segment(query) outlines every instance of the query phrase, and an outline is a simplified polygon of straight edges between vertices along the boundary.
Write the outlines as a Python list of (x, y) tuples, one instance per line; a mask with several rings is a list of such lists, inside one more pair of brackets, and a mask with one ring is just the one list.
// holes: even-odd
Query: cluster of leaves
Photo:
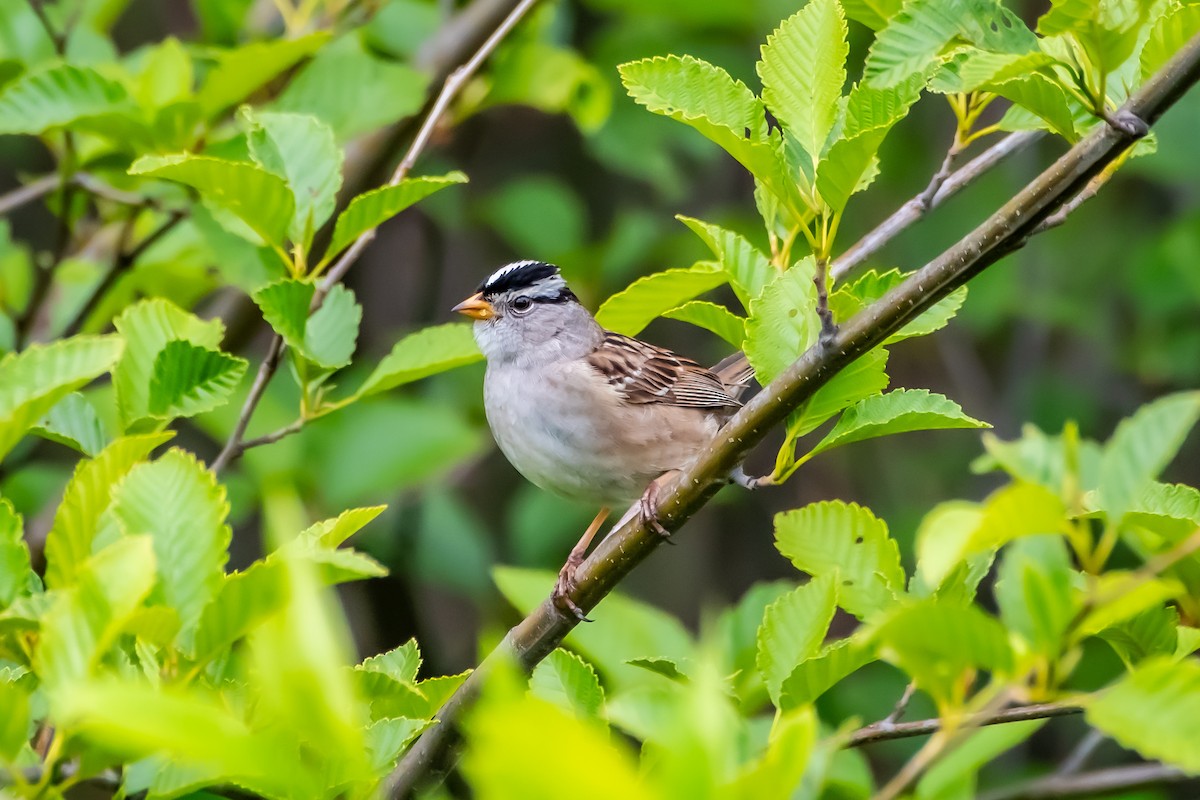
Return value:
[[(1200, 490), (1155, 481), (1200, 415), (1200, 392), (1165, 396), (1124, 421), (1105, 445), (1080, 438), (1073, 426), (1052, 437), (1030, 426), (1018, 441), (1002, 441), (985, 433), (986, 454), (975, 463), (977, 471), (1001, 471), (1010, 481), (981, 502), (949, 501), (932, 508), (918, 526), (915, 569), (908, 573), (886, 523), (864, 507), (837, 501), (817, 502), (775, 517), (775, 545), (809, 581), (760, 584), (709, 621), (697, 642), (673, 618), (626, 597), (610, 597), (597, 608), (597, 623), (579, 628), (533, 672), (527, 687), (504, 672), (489, 680), (484, 699), (468, 720), (465, 773), (481, 797), (500, 797), (518, 781), (528, 797), (556, 797), (578, 762), (598, 766), (585, 784), (595, 797), (872, 797), (877, 787), (860, 749), (848, 749), (855, 719), (818, 716), (816, 701), (875, 661), (893, 665), (934, 702), (943, 726), (941, 737), (964, 736), (915, 787), (916, 798), (973, 798), (980, 766), (1034, 735), (1044, 718), (974, 729), (971, 715), (997, 710), (1002, 703), (1061, 702), (1083, 706), (1089, 723), (1131, 749), (1190, 771), (1200, 769), (1194, 742), (1200, 667), (1192, 653), (1200, 647), (1196, 600), (1200, 595)], [(1088, 641), (1103, 641), (1127, 668), (1107, 686), (1085, 691), (1072, 679)], [(537, 606), (552, 575), (505, 568), (496, 579), (507, 598), (522, 611)], [(1115, 542), (1125, 543), (1149, 565), (1136, 570), (1105, 568)], [(830, 623), (840, 610), (861, 622), (848, 637), (832, 635)], [(640, 761), (615, 730), (641, 743)]]
[[(269, 554), (239, 572), (225, 573), (230, 537), (225, 490), (195, 457), (176, 447), (151, 460), (148, 454), (171, 438), (169, 432), (121, 436), (76, 469), (47, 538), (44, 578), (33, 571), (20, 517), (7, 500), (0, 500), (0, 703), (5, 711), (0, 752), (12, 790), (32, 796), (91, 780), (114, 781), (125, 794), (147, 791), (151, 797), (175, 797), (212, 784), (235, 784), (266, 797), (365, 796), (464, 676), (417, 681), (420, 658), (414, 642), (350, 668), (344, 620), (325, 587), (385, 574), (383, 567), (366, 555), (340, 545), (383, 509), (358, 508), (295, 533), (286, 528), (302, 510), (297, 496), (279, 492), (267, 502), (268, 527), (276, 544)], [(55, 730), (48, 752), (34, 752), (35, 732), (50, 723)], [(67, 774), (56, 768), (69, 760), (76, 766)]]

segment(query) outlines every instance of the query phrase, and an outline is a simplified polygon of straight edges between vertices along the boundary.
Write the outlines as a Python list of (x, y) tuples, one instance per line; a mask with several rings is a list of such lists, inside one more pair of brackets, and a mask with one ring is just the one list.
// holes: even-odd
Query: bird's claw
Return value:
[(570, 614), (580, 622), (591, 622), (592, 620), (586, 616), (582, 610), (570, 597), (577, 587), (575, 580), (575, 573), (583, 559), (569, 558), (561, 570), (551, 595), (552, 602), (560, 610)]
[(642, 522), (653, 530), (669, 544), (675, 544), (671, 534), (658, 520), (658, 482), (651, 482), (638, 502), (638, 511)]

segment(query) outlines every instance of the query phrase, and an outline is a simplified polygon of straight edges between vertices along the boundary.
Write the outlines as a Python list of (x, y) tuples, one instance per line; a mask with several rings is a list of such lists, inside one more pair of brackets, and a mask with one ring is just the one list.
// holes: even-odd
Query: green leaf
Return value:
[(282, 253), (295, 212), (295, 204), (291, 190), (283, 179), (255, 164), (187, 154), (173, 154), (164, 156), (142, 156), (129, 169), (130, 174), (141, 175), (175, 181), (196, 189), (203, 198), (232, 213), (267, 243)]
[(864, 69), (864, 81), (882, 87), (892, 86), (926, 70), (937, 61), (948, 44), (964, 40), (986, 50), (1021, 53), (1037, 49), (1037, 40), (1020, 18), (994, 0), (909, 0), (879, 33), (871, 47)]
[(422, 329), (402, 338), (372, 372), (355, 395), (363, 397), (386, 391), (425, 377), (479, 361), (482, 357), (472, 335), (471, 324), (450, 323)]
[(398, 717), (378, 719), (365, 729), (366, 744), (369, 751), (371, 763), (376, 774), (383, 775), (390, 771), (407, 745), (433, 723), (430, 721)]
[(316, 288), (312, 283), (292, 278), (285, 278), (262, 287), (252, 297), (262, 311), (264, 318), (292, 349), (309, 361), (324, 369), (337, 369), (349, 363), (355, 349), (362, 312), (351, 291), (340, 284), (334, 284), (321, 307), (310, 315), (309, 311)]
[(901, 606), (885, 617), (875, 626), (872, 635), (882, 657), (905, 671), (919, 688), (932, 695), (941, 710), (953, 707), (962, 701), (963, 677), (970, 670), (981, 669), (1003, 675), (1012, 672), (1014, 661), (1006, 630), (997, 621), (975, 606), (926, 599), (915, 603)]
[(398, 683), (414, 685), (422, 661), (417, 640), (411, 639), (401, 645), (384, 653), (366, 659), (354, 668), (359, 671), (379, 673)]
[(210, 71), (196, 96), (207, 117), (211, 117), (246, 98), (268, 82), (306, 57), (317, 51), (328, 39), (328, 33), (319, 32), (295, 39), (278, 39), (251, 43), (238, 48), (216, 53), (216, 66)]
[(155, 358), (149, 390), (148, 415), (159, 418), (191, 417), (223, 405), (239, 384), (248, 366), (248, 361), (210, 348), (199, 347), (185, 340), (169, 340)]
[(697, 262), (693, 267), (669, 269), (643, 277), (605, 301), (595, 315), (598, 322), (607, 329), (630, 336), (636, 336), (651, 322), (668, 311), (726, 282), (728, 276), (717, 266), (709, 262)]
[(698, 235), (710, 249), (728, 275), (728, 280), (743, 307), (748, 309), (752, 300), (760, 294), (763, 288), (778, 272), (771, 264), (767, 256), (744, 237), (736, 232), (686, 216), (680, 215), (676, 217)]
[(330, 218), (336, 206), (337, 193), (341, 187), (343, 154), (335, 141), (333, 132), (325, 123), (310, 115), (273, 112), (255, 112), (247, 107), (239, 113), (249, 126), (248, 143), (251, 156), (259, 166), (286, 181), (294, 202), (294, 215), (288, 230), (288, 238), (308, 250), (314, 232)]
[(1133, 669), (1137, 664), (1151, 657), (1174, 655), (1180, 642), (1179, 613), (1174, 607), (1160, 605), (1149, 608), (1099, 632), (1099, 636), (1109, 644), (1129, 669)]
[(1040, 535), (1020, 539), (1005, 549), (998, 571), (995, 593), (1002, 620), (1009, 629), (1024, 638), (1031, 648), (1051, 661), (1058, 658), (1067, 643), (1065, 634), (1075, 619), (1082, 601), (1064, 539), (1060, 536)]
[(41, 134), (52, 129), (70, 126), (82, 132), (97, 133), (119, 142), (125, 138), (143, 144), (147, 137), (137, 107), (124, 85), (105, 77), (92, 68), (61, 64), (49, 68), (31, 71), (8, 84), (0, 95), (0, 133), (19, 134)]
[(795, 587), (785, 580), (754, 584), (736, 603), (723, 609), (712, 626), (712, 637), (722, 658), (721, 673), (732, 676), (734, 692), (744, 707), (754, 707), (765, 690), (755, 664), (757, 656), (758, 630), (767, 607)]
[(1169, 7), (1153, 26), (1140, 54), (1140, 73), (1143, 80), (1147, 79), (1161, 68), (1173, 55), (1181, 50), (1200, 30), (1200, 6), (1193, 4), (1182, 4)]
[(155, 561), (152, 541), (147, 537), (122, 537), (91, 557), (79, 572), (78, 583), (67, 590), (51, 594), (53, 602), (42, 618), (42, 630), (36, 653), (37, 673), (50, 695), (52, 708), (58, 709), (66, 700), (66, 694), (75, 690), (83, 679), (88, 676), (152, 588), (155, 578)]
[(816, 187), (823, 201), (837, 213), (844, 209), (851, 195), (865, 187), (864, 179), (876, 161), (879, 149), (891, 128), (907, 115), (909, 109), (918, 99), (927, 79), (925, 73), (919, 73), (888, 87), (882, 88), (863, 81), (853, 87), (846, 102), (845, 119), (837, 139), (816, 167)]
[(1080, 486), (1094, 486), (1098, 483), (1102, 450), (1095, 442), (1079, 439), (1077, 428), (1070, 424), (1061, 436), (1048, 436), (1034, 426), (1027, 425), (1022, 428), (1022, 438), (1009, 442), (1000, 440), (989, 432), (983, 434), (982, 439), (987, 455), (979, 457), (972, 465), (972, 470), (978, 473), (1000, 468), (1017, 479), (1042, 486), (1057, 494), (1061, 494), (1069, 474)]
[(1067, 34), (1086, 54), (1082, 60), (1076, 55), (1073, 60), (1081, 60), (1093, 81), (1116, 70), (1130, 57), (1140, 38), (1147, 15), (1154, 4), (1141, 0), (1126, 2), (1112, 2), (1097, 0), (1054, 0), (1049, 11), (1038, 20), (1037, 31), (1049, 39), (1061, 34)]
[[(225, 329), (220, 319), (203, 321), (163, 298), (145, 300), (128, 307), (112, 322), (126, 342), (125, 350), (112, 373), (122, 427), (127, 430), (146, 419), (164, 418), (151, 411), (150, 397), (157, 369), (168, 365), (159, 361), (159, 356), (173, 340), (182, 340), (200, 348), (217, 351)], [(202, 404), (216, 401), (206, 390), (188, 398), (186, 402)], [(213, 392), (227, 381), (227, 377), (214, 382)], [(160, 377), (160, 386), (169, 385)]]
[(984, 515), (981, 504), (965, 501), (949, 501), (938, 504), (923, 517), (918, 527), (915, 540), (916, 568), (909, 590), (926, 597), (938, 590), (964, 561), (962, 556), (967, 550), (972, 535), (979, 526)]
[(683, 321), (705, 329), (717, 335), (736, 349), (740, 349), (744, 343), (745, 333), (745, 323), (744, 319), (732, 313), (726, 308), (707, 301), (690, 301), (682, 305), (663, 313), (664, 317)]
[(776, 515), (775, 522), (776, 548), (799, 569), (815, 576), (836, 575), (838, 579), (838, 603), (849, 612), (862, 619), (888, 606), (904, 593), (905, 578), (896, 542), (889, 537), (886, 524), (864, 507), (839, 501), (825, 501)]
[(673, 681), (686, 682), (689, 676), (681, 669), (679, 664), (669, 659), (663, 658), (639, 658), (630, 660), (628, 664), (644, 669)]
[(884, 27), (887, 23), (902, 8), (902, 0), (844, 0), (841, 4), (848, 19), (852, 19), (877, 32)]
[(1181, 447), (1188, 433), (1200, 417), (1200, 392), (1191, 391), (1172, 394), (1145, 405), (1130, 417), (1122, 421), (1105, 447), (1100, 469), (1099, 502), (1111, 521), (1116, 522), (1136, 505), (1138, 499)]
[(862, 667), (876, 659), (873, 647), (857, 636), (837, 641), (823, 649), (817, 654), (799, 663), (782, 682), (779, 695), (779, 709), (785, 712), (811, 704), (823, 694), (842, 680)]
[(880, 394), (890, 384), (886, 369), (889, 352), (881, 347), (861, 356), (837, 374), (796, 411), (789, 415), (787, 429), (788, 436), (790, 441), (810, 433), (834, 415), (857, 402)]
[(763, 101), (783, 126), (803, 147), (815, 167), (837, 118), (843, 85), (846, 79), (845, 62), (848, 54), (847, 27), (840, 5), (834, 0), (813, 0), (795, 14), (783, 21), (762, 47), (757, 69), (763, 85)]
[[(407, 64), (377, 57), (365, 48), (360, 30), (354, 30), (320, 49), (315, 57), (292, 78), (272, 107), (277, 110), (308, 114), (317, 117), (332, 128), (341, 142), (401, 119), (419, 111), (425, 100), (429, 77)], [(385, 13), (395, 5), (381, 8), (377, 16)], [(405, 11), (406, 20), (415, 8), (410, 6)]]
[(719, 795), (734, 798), (755, 798), (795, 796), (810, 767), (813, 749), (818, 739), (819, 724), (816, 714), (810, 711), (802, 710), (779, 716), (773, 724), (766, 748), (759, 758), (741, 767), (735, 781)]
[(817, 654), (825, 637), (837, 606), (838, 598), (836, 572), (815, 577), (806, 584), (795, 589), (767, 607), (759, 630), (756, 664), (774, 704), (782, 709), (780, 700), (781, 686), (799, 664)]
[(690, 56), (667, 56), (621, 64), (617, 69), (630, 96), (649, 110), (687, 124), (724, 149), (750, 172), (797, 217), (803, 216), (804, 204), (780, 152), (777, 139), (768, 134), (765, 110), (760, 100), (742, 82), (733, 80), (724, 70)]
[(318, 545), (332, 548), (337, 547), (376, 518), (385, 510), (386, 505), (346, 510), (334, 518), (318, 522), (301, 532), (298, 538), (311, 540)]
[(113, 493), (113, 514), (128, 535), (150, 534), (158, 566), (158, 588), (164, 601), (179, 614), (185, 634), (194, 629), (202, 611), (216, 594), (222, 583), (231, 532), (225, 521), (229, 508), (224, 487), (217, 483), (215, 476), (186, 451), (173, 449), (154, 462), (135, 466)]
[[(692, 659), (694, 646), (688, 633), (676, 618), (658, 609), (618, 593), (613, 593), (606, 597), (592, 612), (595, 622), (585, 626), (577, 626), (563, 643), (588, 660), (605, 679), (606, 684), (614, 691), (645, 684), (648, 680), (658, 680), (647, 671), (627, 663), (635, 659), (664, 657), (681, 664)], [(524, 614), (544, 602), (554, 584), (557, 575), (550, 572), (496, 566), (493, 573), (497, 586), (506, 599)]]
[(134, 465), (144, 460), (153, 449), (169, 440), (173, 432), (118, 438), (94, 458), (80, 462), (66, 488), (46, 540), (46, 581), (48, 588), (59, 589), (71, 585), (91, 553), (93, 540), (99, 527), (100, 519), (109, 506), (113, 490)]
[(1047, 721), (1033, 719), (980, 728), (971, 732), (964, 741), (935, 763), (922, 777), (917, 785), (914, 800), (955, 800), (966, 797), (976, 797), (976, 782), (982, 769), (992, 764), (1007, 751), (1026, 741), (1045, 725)]
[(80, 392), (72, 392), (53, 406), (47, 414), (31, 431), (42, 438), (68, 446), (87, 456), (94, 456), (103, 449), (107, 442), (104, 428), (93, 405)]
[(20, 753), (28, 743), (32, 735), (31, 728), (32, 717), (30, 695), (26, 688), (7, 681), (0, 681), (0, 708), (4, 708), (4, 714), (0, 716), (0, 759), (9, 764), (16, 764)]
[(202, 664), (217, 656), (225, 649), (244, 637), (268, 617), (280, 610), (286, 599), (286, 591), (282, 566), (275, 562), (257, 561), (244, 571), (223, 576), (213, 598), (201, 613), (189, 654), (197, 663)]
[(1117, 742), (1149, 759), (1156, 759), (1191, 772), (1200, 772), (1200, 752), (1193, 744), (1200, 739), (1200, 663), (1191, 658), (1180, 661), (1161, 657), (1148, 660), (1105, 691), (1090, 697), (1084, 705), (1088, 723), (1113, 737)]
[(816, 294), (813, 278), (815, 262), (810, 255), (787, 271), (776, 276), (763, 290), (760, 296), (751, 302), (749, 317), (746, 324), (746, 341), (745, 352), (760, 383), (764, 386), (780, 374), (816, 341), (820, 328), (820, 323), (815, 310)]
[[(830, 296), (830, 305), (840, 323), (848, 320), (866, 306), (877, 301), (911, 275), (894, 269), (883, 272), (872, 269), (839, 288)], [(886, 340), (885, 345), (909, 338), (928, 334), (944, 328), (957, 313), (966, 299), (967, 287), (963, 286), (951, 293)]]
[(1077, 141), (1081, 135), (1075, 120), (1075, 113), (1066, 90), (1054, 80), (1038, 72), (1031, 72), (1019, 78), (988, 84), (987, 88), (994, 93), (1031, 112), (1046, 123), (1049, 129), (1071, 142)]
[(594, 669), (591, 665), (575, 654), (560, 648), (554, 650), (534, 670), (530, 679), (530, 691), (535, 696), (551, 702), (583, 718), (599, 719), (604, 701), (604, 693)]
[(986, 428), (991, 426), (965, 415), (957, 404), (941, 395), (924, 390), (908, 390), (900, 389), (889, 393), (865, 398), (846, 410), (833, 428), (807, 456), (806, 460), (822, 452), (853, 442), (911, 431), (968, 428)]
[(110, 369), (122, 351), (120, 336), (77, 336), (47, 345), (33, 345), (19, 353), (10, 353), (0, 359), (0, 461), (4, 458), (29, 429), (33, 427), (64, 397)]
[(1002, 546), (1018, 538), (1035, 534), (1064, 532), (1066, 525), (1066, 509), (1060, 497), (1041, 486), (1017, 482), (993, 492), (985, 502), (979, 526), (974, 530), (967, 544), (967, 555)]
[(28, 595), (40, 590), (41, 582), (32, 569), (29, 549), (24, 539), (22, 517), (15, 510), (9, 500), (0, 497), (0, 608), (7, 608), (19, 597)]
[(1170, 577), (1160, 577), (1148, 580), (1137, 573), (1117, 570), (1110, 570), (1099, 577), (1093, 588), (1095, 602), (1087, 615), (1079, 621), (1076, 633), (1080, 637), (1096, 635), (1112, 627), (1135, 617), (1149, 609), (1161, 608), (1164, 603), (1174, 601), (1188, 594), (1180, 581)]
[(399, 184), (372, 190), (355, 197), (337, 219), (331, 241), (322, 263), (327, 263), (364, 233), (373, 229), (428, 196), (448, 186), (467, 182), (466, 175), (455, 170), (445, 175), (404, 179)]

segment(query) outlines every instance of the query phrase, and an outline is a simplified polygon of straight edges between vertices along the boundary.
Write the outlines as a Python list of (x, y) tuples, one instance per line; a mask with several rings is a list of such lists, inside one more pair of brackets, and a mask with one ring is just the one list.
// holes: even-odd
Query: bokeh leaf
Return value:
[(767, 607), (759, 630), (756, 664), (771, 697), (777, 707), (782, 707), (780, 701), (781, 686), (798, 665), (817, 654), (825, 637), (837, 606), (837, 573), (826, 573), (793, 590)]
[(575, 654), (560, 648), (550, 653), (534, 670), (530, 679), (530, 690), (533, 695), (553, 703), (581, 717), (600, 719), (605, 696), (597, 675), (591, 665)]
[(1134, 507), (1138, 499), (1158, 474), (1177, 453), (1188, 433), (1200, 417), (1200, 391), (1174, 393), (1142, 406), (1135, 414), (1121, 422), (1105, 447), (1100, 470), (1099, 495), (1100, 506), (1114, 523)]
[(292, 39), (283, 38), (252, 43), (236, 48), (216, 53), (216, 65), (208, 74), (196, 96), (206, 115), (211, 116), (241, 101), (288, 68), (315, 52), (329, 38), (327, 33), (320, 32)]
[(1149, 659), (1105, 691), (1089, 699), (1085, 706), (1087, 722), (1111, 736), (1123, 746), (1132, 749), (1147, 758), (1161, 760), (1190, 772), (1200, 771), (1200, 752), (1193, 746), (1200, 736), (1200, 664), (1193, 659), (1177, 662), (1170, 658)]
[(60, 443), (88, 456), (94, 456), (102, 450), (107, 442), (103, 424), (91, 402), (81, 392), (71, 392), (53, 406), (47, 414), (31, 431), (42, 438)]

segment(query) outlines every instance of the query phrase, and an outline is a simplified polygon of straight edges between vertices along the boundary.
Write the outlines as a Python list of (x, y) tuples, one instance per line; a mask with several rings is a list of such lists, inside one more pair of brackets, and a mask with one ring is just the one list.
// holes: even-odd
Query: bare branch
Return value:
[(1175, 767), (1157, 763), (1147, 763), (1108, 768), (1089, 772), (1067, 775), (1053, 775), (1009, 788), (999, 789), (980, 795), (980, 800), (1044, 800), (1050, 798), (1084, 797), (1093, 798), (1124, 791), (1197, 779)]
[[(459, 92), (500, 43), (538, 0), (520, 0), (465, 64), (451, 72), (404, 156), (393, 172), (386, 186), (396, 185), (406, 177), (427, 145), (435, 128)], [(304, 420), (299, 420), (278, 432), (246, 442), (242, 439), (255, 409), (280, 362), (285, 346), (281, 337), (275, 334), (240, 413), (233, 433), (210, 468), (217, 474), (250, 447), (271, 443), (303, 428)], [(314, 294), (313, 309), (318, 308), (330, 290), (345, 274), (374, 238), (377, 228), (372, 228), (359, 236), (330, 269)], [(470, 16), (472, 6), (461, 13)]]
[[(692, 466), (661, 488), (659, 524), (673, 532), (710, 499), (754, 446), (800, 404), (844, 368), (980, 272), (1023, 245), (1043, 219), (1052, 214), (1137, 140), (1127, 132), (1110, 126), (1100, 126), (1073, 147), (986, 221), (883, 297), (843, 324), (829, 347), (812, 347), (738, 411)], [(409, 797), (456, 738), (455, 725), (462, 710), (473, 701), (492, 663), (509, 659), (529, 669), (550, 653), (579, 622), (572, 614), (563, 614), (548, 598), (513, 628), (440, 710), (435, 721), (399, 761), (386, 786), (390, 797)], [(579, 568), (572, 600), (586, 613), (618, 585), (621, 580), (665, 540), (637, 517), (607, 536)], [(1200, 78), (1200, 39), (1197, 35), (1131, 97), (1122, 111), (1151, 125)]]
[(927, 202), (923, 200), (925, 192), (913, 198), (833, 261), (831, 274), (834, 279), (840, 281), (902, 232), (924, 216), (928, 211), (938, 207), (971, 183), (1008, 157), (1029, 147), (1045, 134), (1040, 131), (1027, 131), (1010, 134), (941, 182)]
[(61, 183), (58, 174), (49, 174), (0, 196), (0, 216), (6, 215), (17, 208), (34, 201), (52, 192)]
[(1080, 772), (1096, 749), (1107, 739), (1107, 735), (1099, 730), (1093, 728), (1084, 736), (1055, 772), (1056, 776), (1065, 776)]
[[(878, 742), (934, 734), (943, 728), (941, 719), (933, 718), (905, 723), (894, 723), (886, 719), (859, 729), (850, 736), (847, 747), (857, 747)], [(961, 724), (965, 727), (977, 727), (1079, 714), (1084, 709), (1073, 705), (1057, 703), (1045, 703), (1005, 709), (994, 713), (977, 715), (969, 718)]]

